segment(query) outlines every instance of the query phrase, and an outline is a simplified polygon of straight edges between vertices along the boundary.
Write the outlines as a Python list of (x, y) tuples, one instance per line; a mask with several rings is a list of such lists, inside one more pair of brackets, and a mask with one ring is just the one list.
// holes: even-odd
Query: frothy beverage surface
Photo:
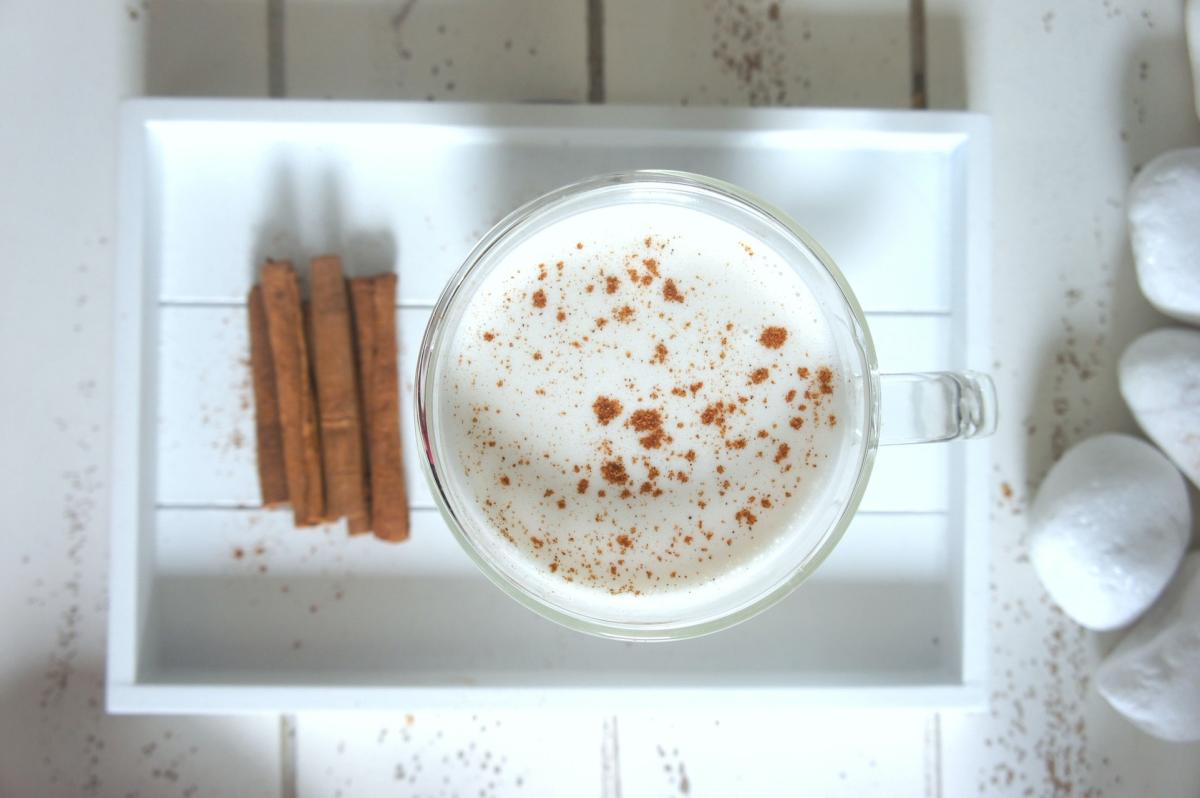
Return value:
[(443, 472), (474, 505), (493, 536), (488, 549), (514, 578), (544, 593), (564, 595), (599, 612), (633, 602), (683, 605), (745, 585), (770, 569), (800, 537), (823, 534), (813, 521), (831, 503), (824, 495), (850, 435), (849, 394), (828, 320), (804, 281), (777, 253), (732, 225), (692, 209), (642, 202), (585, 211), (539, 230), (504, 257), (474, 293), (446, 349), (438, 385)]

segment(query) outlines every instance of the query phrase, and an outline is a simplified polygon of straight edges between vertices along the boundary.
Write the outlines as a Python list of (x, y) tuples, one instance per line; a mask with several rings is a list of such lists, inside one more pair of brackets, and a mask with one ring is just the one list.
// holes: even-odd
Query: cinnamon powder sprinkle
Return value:
[(506, 475), (502, 475), (499, 479), (499, 482), (504, 486), (510, 486), (511, 482), (510, 478)]
[(828, 395), (833, 393), (832, 379), (833, 379), (832, 371), (827, 367), (821, 367), (817, 373), (817, 377), (821, 394)]
[(610, 276), (606, 278), (605, 290), (607, 294), (615, 294), (619, 287), (619, 279), (615, 276)]
[(586, 477), (578, 481), (576, 488), (578, 494), (585, 494), (587, 490), (589, 485), (589, 481)]
[(658, 269), (658, 263), (656, 259), (652, 258), (647, 258), (642, 260), (643, 265), (652, 275), (656, 277), (660, 276)]
[(634, 309), (628, 305), (624, 305), (614, 313), (616, 319), (621, 322), (627, 322), (634, 316)]
[(683, 303), (684, 299), (684, 295), (680, 293), (673, 279), (667, 279), (664, 284), (663, 291), (663, 297), (667, 301)]
[(606, 425), (622, 413), (623, 407), (619, 401), (605, 396), (600, 396), (593, 403), (592, 408), (597, 418), (597, 421), (602, 425)]
[(608, 483), (619, 485), (624, 484), (628, 482), (628, 476), (625, 467), (621, 461), (614, 460), (605, 462), (601, 468), (601, 473), (603, 477)]
[(646, 432), (662, 427), (662, 417), (660, 411), (653, 409), (642, 409), (636, 411), (632, 414), (628, 423), (636, 432)]
[(690, 385), (689, 389), (693, 395), (699, 391), (703, 386), (703, 382), (697, 382)]
[(759, 339), (760, 343), (764, 346), (771, 349), (777, 349), (781, 347), (787, 339), (788, 333), (785, 328), (777, 326), (771, 326), (764, 329)]
[(538, 289), (532, 296), (532, 302), (534, 307), (540, 309), (544, 308), (548, 302), (544, 290)]
[(788, 443), (781, 443), (778, 448), (774, 460), (777, 464), (788, 457), (790, 450)]
[(494, 340), (496, 336), (494, 333), (489, 331), (490, 332), (484, 332), (482, 336), (485, 341), (490, 342)]
[(559, 322), (564, 322), (567, 316), (564, 310), (557, 310), (556, 319)]
[(744, 508), (735, 513), (735, 520), (746, 523), (747, 525), (752, 526), (757, 522), (757, 518), (748, 508)]
[(794, 388), (787, 393), (785, 397), (785, 401), (790, 403), (797, 396), (797, 392)]
[(804, 419), (801, 417), (794, 417), (789, 422), (790, 426), (794, 429), (800, 429), (804, 423)]
[(668, 353), (667, 347), (660, 341), (655, 348), (655, 358), (654, 362), (661, 363), (665, 363)]
[(750, 378), (752, 384), (760, 384), (769, 378), (769, 369), (765, 368), (759, 368), (751, 373)]

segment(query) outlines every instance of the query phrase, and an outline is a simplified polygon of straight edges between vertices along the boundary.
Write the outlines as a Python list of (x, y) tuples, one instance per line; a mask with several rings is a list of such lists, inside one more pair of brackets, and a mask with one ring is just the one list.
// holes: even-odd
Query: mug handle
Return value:
[(938, 442), (989, 436), (996, 430), (997, 404), (994, 382), (987, 374), (972, 371), (880, 374), (880, 422), (879, 445)]

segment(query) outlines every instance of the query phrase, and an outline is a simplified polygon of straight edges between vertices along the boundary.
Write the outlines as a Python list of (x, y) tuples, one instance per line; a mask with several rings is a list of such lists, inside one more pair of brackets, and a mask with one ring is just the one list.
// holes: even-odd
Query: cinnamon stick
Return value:
[(369, 531), (365, 487), (366, 468), (358, 386), (352, 340), (350, 308), (340, 260), (337, 256), (326, 256), (311, 260), (311, 333), (313, 362), (318, 401), (323, 470), (326, 493), (326, 515), (335, 519), (346, 515), (351, 533)]
[(296, 526), (308, 526), (321, 522), (325, 510), (315, 401), (310, 372), (298, 278), (289, 262), (267, 262), (262, 271), (262, 291), (273, 360), (282, 436), (284, 462), (288, 492), (293, 508)]
[(288, 502), (287, 480), (285, 473), (281, 425), (269, 336), (261, 287), (256, 285), (251, 291), (248, 300), (250, 359), (254, 400), (257, 449), (257, 463), (263, 507), (273, 507)]
[(409, 519), (400, 438), (399, 411), (398, 360), (396, 341), (395, 310), (396, 275), (388, 274), (369, 278), (358, 278), (350, 281), (351, 296), (364, 401), (363, 406), (370, 485), (371, 525), (376, 537), (396, 543), (409, 537)]

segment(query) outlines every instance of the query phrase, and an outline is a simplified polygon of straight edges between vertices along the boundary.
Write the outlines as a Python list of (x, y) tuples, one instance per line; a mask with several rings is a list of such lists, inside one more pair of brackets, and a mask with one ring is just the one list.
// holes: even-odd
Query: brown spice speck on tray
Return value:
[(684, 295), (678, 289), (673, 279), (667, 279), (664, 284), (663, 289), (663, 296), (666, 301), (682, 303), (684, 300)]
[(535, 308), (542, 309), (546, 307), (547, 301), (545, 290), (539, 289), (532, 294), (532, 303)]
[(760, 384), (769, 378), (769, 370), (764, 367), (760, 367), (752, 372), (750, 375), (750, 380), (752, 384)]
[(589, 484), (589, 480), (586, 478), (581, 478), (577, 484), (576, 489), (578, 494), (585, 494), (588, 488)]

